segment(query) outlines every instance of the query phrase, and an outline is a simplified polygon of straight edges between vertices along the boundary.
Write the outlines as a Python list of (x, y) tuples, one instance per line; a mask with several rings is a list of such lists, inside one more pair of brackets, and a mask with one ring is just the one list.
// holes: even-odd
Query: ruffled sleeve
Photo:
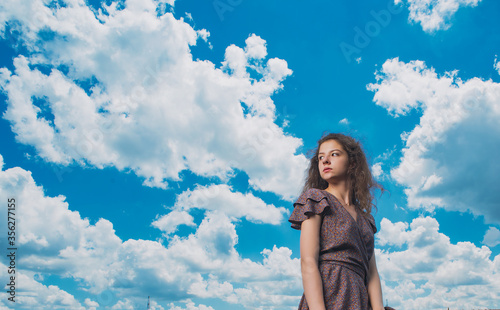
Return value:
[(294, 205), (294, 209), (289, 219), (292, 228), (300, 230), (302, 222), (310, 216), (314, 214), (323, 214), (327, 210), (331, 210), (328, 201), (326, 194), (320, 190), (312, 188), (313, 189), (309, 189), (300, 196), (293, 205)]

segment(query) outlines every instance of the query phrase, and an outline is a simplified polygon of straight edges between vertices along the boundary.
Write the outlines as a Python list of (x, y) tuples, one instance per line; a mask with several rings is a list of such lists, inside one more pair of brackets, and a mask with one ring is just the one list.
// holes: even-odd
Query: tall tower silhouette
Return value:
[(148, 296), (147, 310), (150, 310), (150, 296)]

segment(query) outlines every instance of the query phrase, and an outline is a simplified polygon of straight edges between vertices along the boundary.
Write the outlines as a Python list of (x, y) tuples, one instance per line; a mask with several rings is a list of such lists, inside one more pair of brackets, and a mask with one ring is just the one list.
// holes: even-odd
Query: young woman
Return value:
[(349, 309), (364, 310), (377, 310), (384, 309), (380, 281), (374, 254), (374, 234), (377, 230), (371, 211), (373, 204), (373, 189), (378, 188), (384, 192), (384, 188), (373, 179), (365, 155), (359, 142), (348, 136), (341, 134), (328, 134), (319, 140), (314, 156), (310, 160), (309, 172), (301, 195), (294, 204), (294, 209), (289, 220), (293, 228), (301, 230), (300, 245), (301, 267), (304, 291), (298, 309), (325, 310), (345, 310)]

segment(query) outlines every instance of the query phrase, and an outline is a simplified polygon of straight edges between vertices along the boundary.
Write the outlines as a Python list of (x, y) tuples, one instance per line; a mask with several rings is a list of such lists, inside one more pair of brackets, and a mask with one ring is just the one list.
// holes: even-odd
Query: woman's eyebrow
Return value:
[[(341, 150), (339, 149), (333, 149), (327, 152), (336, 151), (340, 151), (341, 153)], [(324, 154), (324, 152), (319, 152), (318, 155), (320, 154)]]

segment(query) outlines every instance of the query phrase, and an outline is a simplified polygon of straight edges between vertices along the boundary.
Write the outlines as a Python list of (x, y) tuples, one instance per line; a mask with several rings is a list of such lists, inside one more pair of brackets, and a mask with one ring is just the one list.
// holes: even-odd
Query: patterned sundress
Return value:
[[(327, 310), (371, 310), (367, 289), (369, 262), (374, 250), (374, 234), (377, 230), (373, 216), (358, 211), (356, 220), (343, 206), (334, 195), (324, 190), (316, 189), (309, 189), (300, 196), (294, 204), (294, 209), (289, 219), (292, 228), (300, 230), (302, 221), (306, 220), (310, 214), (319, 214), (323, 217), (320, 233), (319, 269), (322, 278), (325, 304)], [(299, 310), (309, 309), (304, 294), (299, 305)]]

